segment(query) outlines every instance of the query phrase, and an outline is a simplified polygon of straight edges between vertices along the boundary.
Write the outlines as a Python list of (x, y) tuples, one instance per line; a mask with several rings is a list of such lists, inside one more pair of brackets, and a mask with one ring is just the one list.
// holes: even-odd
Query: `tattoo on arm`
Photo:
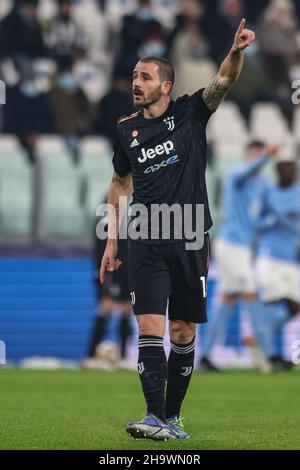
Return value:
[(218, 77), (215, 77), (212, 81), (205, 89), (203, 93), (203, 100), (209, 109), (210, 111), (214, 112), (218, 107), (222, 101), (229, 90), (230, 87), (226, 86), (221, 83), (220, 82)]

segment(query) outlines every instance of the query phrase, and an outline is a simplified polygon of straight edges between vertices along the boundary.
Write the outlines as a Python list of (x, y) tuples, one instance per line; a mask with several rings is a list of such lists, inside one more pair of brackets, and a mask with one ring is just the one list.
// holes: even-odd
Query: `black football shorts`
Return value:
[(186, 250), (184, 241), (161, 244), (147, 244), (137, 241), (129, 240), (128, 250), (129, 288), (135, 315), (150, 314), (156, 314), (165, 315), (168, 307), (168, 315), (170, 320), (179, 320), (196, 323), (207, 323), (206, 306), (206, 283), (208, 270), (209, 250), (209, 235), (205, 234), (202, 250)]

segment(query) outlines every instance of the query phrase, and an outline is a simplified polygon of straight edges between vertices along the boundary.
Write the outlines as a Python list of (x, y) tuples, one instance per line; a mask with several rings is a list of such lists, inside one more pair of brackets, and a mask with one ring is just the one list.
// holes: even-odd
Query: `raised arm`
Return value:
[(252, 31), (244, 28), (245, 24), (245, 19), (242, 19), (240, 24), (236, 32), (233, 45), (229, 53), (222, 63), (218, 73), (209, 85), (205, 89), (203, 93), (203, 100), (211, 112), (214, 112), (218, 107), (230, 89), (239, 77), (243, 64), (243, 50), (254, 42), (255, 38), (255, 33)]
[(108, 193), (108, 235), (106, 248), (102, 259), (100, 271), (100, 282), (103, 283), (105, 279), (105, 271), (115, 271), (121, 266), (122, 262), (117, 257), (118, 246), (117, 243), (119, 232), (119, 228), (121, 224), (121, 220), (124, 214), (124, 210), (125, 208), (120, 205), (120, 197), (126, 197), (130, 195), (132, 191), (132, 176), (130, 172), (124, 177), (119, 176), (116, 172), (114, 172)]
[(261, 155), (257, 157), (257, 158), (235, 171), (233, 175), (234, 182), (239, 185), (244, 183), (247, 179), (259, 172), (268, 161), (272, 158), (274, 159), (278, 153), (279, 147), (278, 145), (267, 145)]

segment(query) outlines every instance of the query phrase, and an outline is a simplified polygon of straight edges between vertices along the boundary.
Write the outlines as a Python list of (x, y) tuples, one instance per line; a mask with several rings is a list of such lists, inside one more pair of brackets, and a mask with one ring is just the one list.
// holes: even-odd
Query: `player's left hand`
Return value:
[(246, 29), (244, 28), (246, 20), (243, 18), (236, 32), (233, 47), (236, 50), (244, 50), (245, 48), (250, 46), (255, 40), (255, 34), (252, 30)]

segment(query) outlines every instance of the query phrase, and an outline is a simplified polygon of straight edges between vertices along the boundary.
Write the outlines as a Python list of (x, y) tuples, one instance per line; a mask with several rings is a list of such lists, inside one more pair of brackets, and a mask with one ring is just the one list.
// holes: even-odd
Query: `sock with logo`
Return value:
[(166, 398), (166, 417), (167, 419), (176, 415), (179, 417), (181, 405), (187, 392), (193, 370), (195, 350), (195, 336), (191, 343), (182, 345), (171, 342), (171, 349), (168, 361), (168, 376)]
[(139, 346), (138, 369), (144, 395), (147, 405), (147, 414), (153, 414), (165, 422), (165, 396), (167, 377), (167, 361), (163, 345), (163, 337), (148, 335), (139, 336), (138, 348)]

